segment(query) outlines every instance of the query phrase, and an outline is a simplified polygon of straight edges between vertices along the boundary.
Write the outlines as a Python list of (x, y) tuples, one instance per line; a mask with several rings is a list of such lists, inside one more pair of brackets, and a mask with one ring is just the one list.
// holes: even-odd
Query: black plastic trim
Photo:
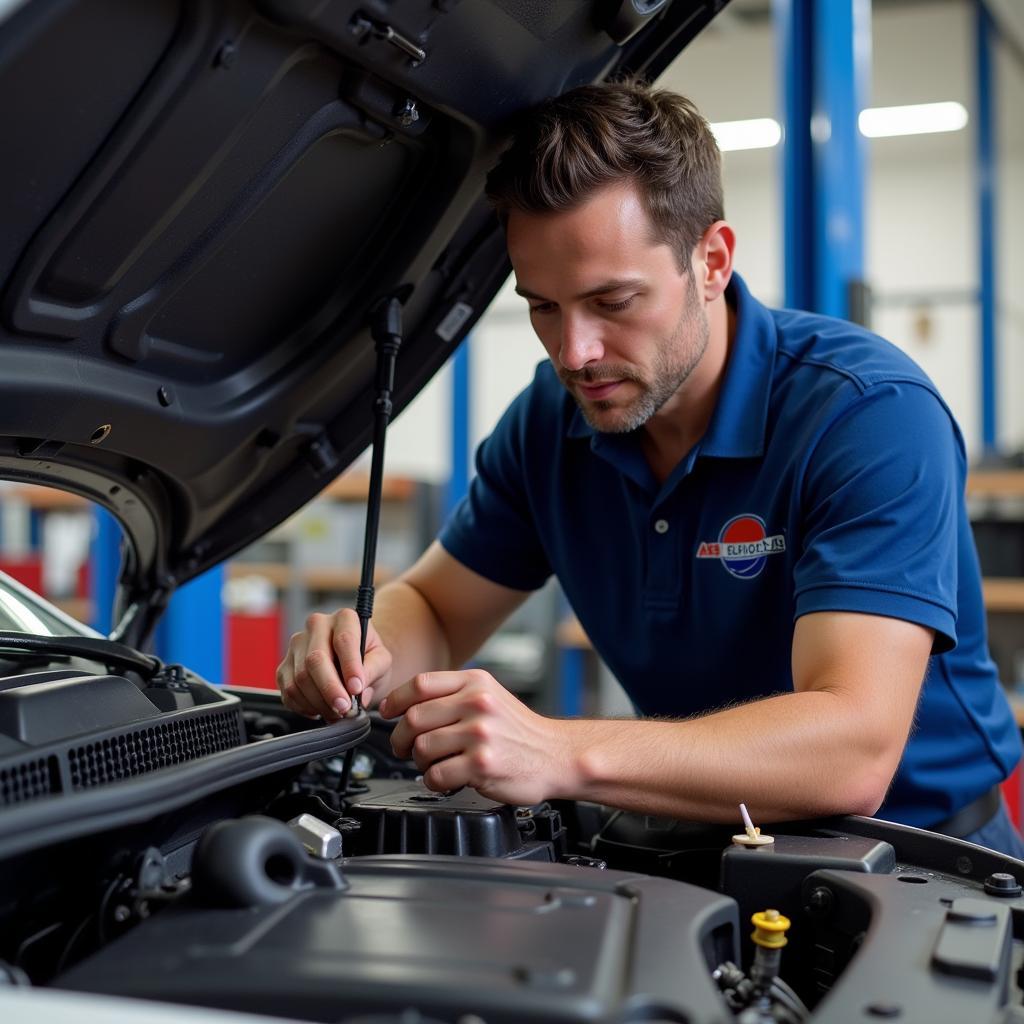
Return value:
[(259, 777), (346, 751), (360, 743), (370, 733), (370, 719), (365, 714), (291, 736), (259, 741), (130, 780), (8, 809), (3, 815), (4, 833), (0, 838), (0, 858), (13, 856), (33, 849), (132, 824), (140, 823), (190, 804), (219, 791)]

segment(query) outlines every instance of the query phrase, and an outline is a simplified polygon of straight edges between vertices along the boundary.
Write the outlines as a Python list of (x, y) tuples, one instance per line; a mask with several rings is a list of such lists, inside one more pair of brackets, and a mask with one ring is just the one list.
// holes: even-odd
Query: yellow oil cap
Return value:
[(772, 949), (780, 948), (786, 945), (788, 940), (785, 935), (789, 928), (791, 923), (789, 919), (774, 909), (767, 910), (753, 914), (751, 919), (755, 929), (751, 936), (754, 943), (765, 948)]

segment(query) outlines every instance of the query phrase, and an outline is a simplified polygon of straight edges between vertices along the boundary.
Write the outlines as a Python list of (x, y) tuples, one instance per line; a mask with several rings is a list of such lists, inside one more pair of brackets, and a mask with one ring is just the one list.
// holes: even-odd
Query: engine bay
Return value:
[[(774, 843), (746, 848), (733, 842), (734, 828), (661, 820), (571, 801), (512, 808), (467, 790), (443, 795), (426, 790), (414, 766), (391, 753), (389, 724), (367, 713), (326, 727), (289, 713), (271, 692), (212, 687), (179, 667), (133, 664), (102, 647), (61, 652), (70, 663), (0, 680), (4, 828), (0, 832), (0, 974), (9, 985), (140, 999), (312, 1021), (445, 1022), (709, 1021), (1008, 1020), (1022, 1002), (1018, 967), (1024, 955), (1024, 866), (1004, 856), (948, 838), (870, 819), (850, 818), (772, 826)], [(212, 714), (224, 718), (220, 731), (202, 723)]]

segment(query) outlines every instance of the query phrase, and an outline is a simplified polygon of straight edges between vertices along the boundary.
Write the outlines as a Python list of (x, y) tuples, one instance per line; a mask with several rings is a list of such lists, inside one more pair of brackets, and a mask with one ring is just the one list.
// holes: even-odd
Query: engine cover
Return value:
[(738, 925), (734, 900), (684, 883), (611, 871), (537, 863), (408, 856), (364, 858), (342, 862), (346, 885), (303, 877), (302, 868), (290, 873), (295, 890), (286, 901), (232, 909), (203, 904), (198, 894), (150, 919), (56, 980), (60, 988), (273, 1014), (314, 1021), (345, 1021), (412, 1008), (428, 1018), (449, 1022), (474, 1014), (491, 1024), (574, 1024), (585, 1021), (720, 1021), (724, 1004), (709, 974), (719, 961), (736, 958)]
[(344, 812), (358, 824), (346, 846), (345, 854), (364, 855), (395, 854), (431, 854), (493, 857), (553, 861), (565, 852), (564, 829), (558, 812), (545, 805), (534, 808), (515, 808), (489, 799), (469, 788), (449, 794), (431, 792), (420, 782), (401, 780), (367, 780), (365, 793), (346, 800)]

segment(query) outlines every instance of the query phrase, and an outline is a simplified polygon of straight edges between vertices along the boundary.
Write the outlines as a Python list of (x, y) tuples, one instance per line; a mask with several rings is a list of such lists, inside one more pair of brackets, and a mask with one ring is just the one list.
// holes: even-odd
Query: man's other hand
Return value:
[(423, 673), (395, 689), (381, 702), (380, 711), (385, 719), (403, 716), (392, 734), (392, 746), (397, 756), (413, 759), (422, 772), (426, 786), (441, 793), (468, 785), (492, 800), (527, 806), (557, 795), (565, 786), (569, 763), (561, 738), (558, 721), (542, 717), (526, 707), (488, 673), (478, 670)]
[(336, 721), (350, 710), (353, 695), (360, 695), (364, 707), (371, 706), (374, 690), (388, 679), (393, 659), (371, 623), (368, 628), (365, 662), (360, 657), (360, 620), (353, 609), (343, 609), (331, 615), (313, 612), (306, 621), (306, 631), (293, 634), (286, 653), (276, 672), (276, 679), (285, 707), (308, 717), (321, 717), (326, 721)]

